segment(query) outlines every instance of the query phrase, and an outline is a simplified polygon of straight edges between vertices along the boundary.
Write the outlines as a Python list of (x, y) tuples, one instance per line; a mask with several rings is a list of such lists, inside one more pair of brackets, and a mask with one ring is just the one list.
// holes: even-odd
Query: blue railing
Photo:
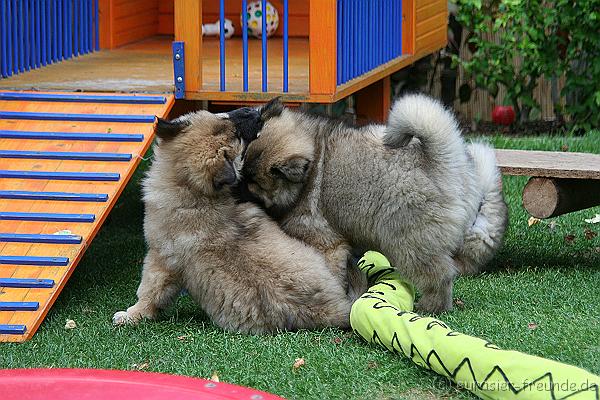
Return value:
[(16, 74), (94, 51), (99, 49), (98, 0), (0, 0), (0, 73), (2, 77), (8, 77)]
[(401, 55), (402, 51), (402, 0), (374, 0), (370, 1), (358, 0), (337, 0), (337, 84), (340, 85), (377, 67)]
[[(262, 60), (262, 92), (268, 92), (268, 44), (267, 35), (265, 34), (267, 25), (266, 0), (261, 0), (262, 16), (262, 33), (261, 38), (262, 52), (261, 56)], [(288, 4), (289, 0), (283, 0), (283, 19), (282, 17), (283, 27), (283, 92), (288, 92), (288, 27), (289, 23), (288, 18)], [(225, 0), (220, 0), (220, 54), (220, 91), (226, 91), (226, 62), (224, 32)], [(243, 68), (242, 72), (243, 76), (243, 91), (248, 93), (248, 28), (246, 18), (242, 18), (242, 28)], [(247, 8), (247, 0), (241, 0), (243, 14)]]

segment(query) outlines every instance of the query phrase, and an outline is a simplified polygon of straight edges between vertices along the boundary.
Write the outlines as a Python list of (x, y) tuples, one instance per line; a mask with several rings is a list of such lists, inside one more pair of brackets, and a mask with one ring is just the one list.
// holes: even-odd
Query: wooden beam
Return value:
[(332, 95), (335, 93), (337, 81), (337, 0), (311, 0), (309, 14), (309, 78), (310, 94), (325, 94)]
[(551, 178), (533, 177), (528, 182), (523, 191), (523, 205), (529, 214), (537, 218), (549, 218), (575, 211), (581, 210), (595, 206), (600, 205), (600, 180), (588, 179), (559, 179)]
[(98, 6), (99, 8), (99, 44), (101, 49), (110, 49), (114, 48), (113, 35), (113, 0), (99, 0)]
[(185, 73), (185, 89), (186, 93), (199, 92), (202, 88), (202, 0), (175, 0), (174, 24), (175, 28), (175, 41), (184, 41)]
[(510, 175), (519, 175), (539, 177), (562, 178), (593, 179), (600, 179), (600, 155), (589, 153), (563, 152), (519, 150), (496, 150), (497, 163), (503, 174)]
[(415, 46), (415, 29), (416, 21), (415, 0), (403, 0), (402, 5), (402, 55), (410, 54), (414, 54)]
[(382, 79), (355, 93), (355, 105), (357, 120), (361, 123), (368, 123), (373, 122), (384, 123), (387, 119), (390, 107), (391, 95), (391, 80), (389, 75)]

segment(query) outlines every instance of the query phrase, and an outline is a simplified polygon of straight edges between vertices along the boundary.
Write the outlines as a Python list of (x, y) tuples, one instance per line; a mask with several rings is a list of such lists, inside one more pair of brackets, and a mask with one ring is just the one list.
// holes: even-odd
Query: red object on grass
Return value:
[(62, 400), (117, 400), (121, 399), (134, 400), (187, 400), (191, 399), (206, 400), (282, 400), (282, 398), (271, 394), (239, 386), (196, 378), (155, 373), (130, 371), (86, 369), (11, 369), (9, 370), (0, 370), (0, 399), (5, 400), (39, 400), (43, 399)]
[(512, 106), (495, 106), (492, 112), (492, 121), (496, 124), (506, 125), (506, 126), (510, 125), (514, 122), (515, 118), (515, 113)]

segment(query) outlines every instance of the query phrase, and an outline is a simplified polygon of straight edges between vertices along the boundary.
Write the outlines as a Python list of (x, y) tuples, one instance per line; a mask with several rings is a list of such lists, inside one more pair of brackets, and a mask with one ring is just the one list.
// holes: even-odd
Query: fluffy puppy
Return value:
[(157, 127), (158, 144), (154, 150), (154, 160), (143, 183), (145, 208), (144, 231), (148, 249), (137, 294), (138, 301), (126, 310), (114, 313), (113, 324), (137, 323), (142, 318), (155, 318), (159, 310), (167, 307), (184, 288), (216, 325), (230, 331), (257, 334), (274, 332), (278, 330), (310, 329), (331, 326), (347, 328), (352, 300), (327, 267), (324, 257), (314, 249), (288, 236), (259, 207), (248, 203), (237, 205), (229, 189), (238, 182), (245, 142), (259, 131), (253, 124), (262, 124), (257, 110), (246, 109), (229, 115), (215, 115), (205, 111), (189, 114), (170, 122), (159, 119)]
[[(490, 177), (494, 179), (492, 185), (497, 185), (495, 159), (478, 144), (467, 151), (455, 118), (437, 101), (421, 95), (409, 95), (397, 101), (391, 111), (388, 125), (372, 125), (360, 128), (350, 127), (325, 119), (286, 109), (277, 100), (267, 104), (261, 112), (264, 125), (259, 138), (250, 144), (246, 154), (243, 174), (249, 189), (279, 221), (284, 231), (320, 250), (330, 258), (342, 260), (348, 253), (348, 244), (361, 251), (370, 249), (382, 252), (421, 293), (418, 309), (422, 312), (437, 313), (451, 308), (453, 279), (459, 271), (474, 272), (494, 254), (500, 244), (505, 225), (506, 208), (499, 190), (488, 187)], [(488, 217), (477, 222), (478, 212), (488, 213)], [(486, 201), (493, 197), (493, 204)]]

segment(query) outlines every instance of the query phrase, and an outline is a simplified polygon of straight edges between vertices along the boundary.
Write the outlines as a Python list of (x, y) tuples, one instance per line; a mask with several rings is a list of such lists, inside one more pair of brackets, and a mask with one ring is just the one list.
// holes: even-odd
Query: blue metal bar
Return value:
[(108, 200), (108, 194), (81, 193), (51, 192), (14, 191), (8, 191), (0, 190), (0, 199), (31, 200), (67, 201), (103, 202)]
[(35, 0), (35, 21), (36, 43), (36, 68), (40, 68), (42, 59), (41, 52), (43, 45), (41, 41), (41, 23), (42, 25), (41, 16), (41, 0)]
[(4, 233), (0, 233), (0, 242), (23, 243), (55, 244), (80, 244), (82, 241), (82, 237), (78, 235), (70, 235), (52, 234), (48, 235), (40, 234), (24, 234)]
[(96, 51), (100, 49), (99, 42), (99, 0), (94, 0), (94, 27), (95, 31), (94, 42), (94, 46)]
[(248, 91), (248, 35), (247, 0), (242, 0), (242, 27), (243, 49), (243, 91), (246, 92)]
[[(289, 27), (288, 16), (289, 8), (288, 4), (288, 0), (283, 0), (283, 14), (284, 12), (283, 21), (283, 92), (288, 92), (288, 51), (289, 47), (288, 34)], [(339, 67), (339, 48), (338, 51), (338, 57), (337, 64)], [(339, 39), (339, 32), (338, 37)]]
[(261, 36), (262, 42), (262, 54), (261, 52), (262, 60), (262, 91), (267, 93), (268, 89), (268, 82), (267, 59), (268, 55), (267, 51), (267, 25), (266, 21), (267, 11), (267, 0), (261, 0), (262, 18)]
[(94, 95), (64, 94), (50, 94), (26, 92), (0, 92), (0, 100), (27, 101), (62, 102), (79, 102), (102, 103), (129, 104), (166, 104), (166, 97), (162, 96), (142, 96), (138, 95), (128, 96)]
[(5, 265), (24, 265), (47, 266), (66, 266), (70, 260), (66, 257), (47, 257), (25, 256), (0, 256), (0, 264)]
[(136, 115), (102, 114), (78, 114), (56, 113), (17, 112), (0, 111), (0, 119), (42, 120), (63, 121), (107, 122), (143, 123), (154, 123), (155, 119), (155, 115)]
[(33, 179), (56, 180), (96, 181), (117, 181), (121, 178), (119, 173), (108, 173), (76, 172), (63, 172), (41, 171), (6, 170), (0, 170), (0, 178), (13, 179)]
[(80, 54), (79, 41), (80, 31), (79, 2), (81, 0), (72, 0), (73, 8), (73, 12), (72, 14), (73, 26), (72, 30), (73, 34), (73, 55), (76, 56)]
[(23, 7), (23, 23), (24, 37), (25, 47), (20, 50), (24, 52), (24, 67), (25, 71), (29, 71), (31, 64), (31, 54), (32, 48), (30, 26), (31, 26), (30, 21), (29, 4), (29, 0), (21, 0)]
[(18, 29), (17, 8), (17, 4), (16, 0), (12, 0), (11, 5), (12, 17), (11, 22), (12, 20), (12, 30), (11, 28), (12, 36), (12, 74), (18, 74), (19, 56), (18, 49), (19, 51)]
[(39, 302), (0, 302), (0, 311), (36, 311), (39, 307)]
[(26, 330), (27, 330), (25, 325), (14, 325), (0, 324), (0, 334), (13, 334), (20, 335), (25, 334)]
[(44, 26), (44, 36), (43, 45), (45, 56), (45, 65), (52, 63), (52, 55), (51, 44), (52, 40), (51, 21), (52, 17), (51, 16), (51, 5), (49, 1), (43, 2)]
[(339, 4), (343, 4), (344, 22), (344, 35), (343, 58), (344, 56), (343, 74), (344, 78), (342, 84), (348, 81), (349, 72), (350, 68), (350, 58), (351, 50), (350, 41), (350, 33), (349, 6), (350, 8), (349, 0), (341, 0)]
[(89, 39), (88, 37), (90, 32), (89, 21), (88, 17), (89, 13), (88, 10), (89, 0), (82, 0), (81, 6), (81, 10), (80, 15), (81, 13), (82, 29), (82, 35), (81, 39), (82, 43), (81, 47), (83, 51), (86, 55), (89, 51), (88, 46)]
[(8, 44), (7, 42), (9, 29), (7, 19), (7, 0), (0, 0), (0, 35), (1, 39), (0, 48), (0, 73), (3, 78), (8, 77), (8, 55), (7, 57)]
[(63, 160), (99, 161), (112, 161), (127, 162), (132, 159), (132, 155), (127, 153), (113, 153), (79, 152), (62, 152), (40, 151), (36, 151), (4, 150), (0, 150), (0, 158), (25, 159), (40, 159)]
[(19, 46), (18, 50), (19, 54), (19, 72), (23, 72), (24, 70), (25, 57), (24, 56), (25, 45), (24, 38), (24, 18), (23, 1), (18, 1), (18, 6), (19, 4), (18, 11), (18, 26)]
[(79, 54), (85, 54), (85, 49), (83, 44), (85, 37), (85, 18), (83, 14), (84, 10), (83, 6), (86, 0), (76, 0), (77, 6), (78, 11), (79, 9), (79, 18), (78, 16), (77, 26), (79, 26)]
[(55, 4), (57, 8), (57, 28), (58, 28), (56, 33), (57, 37), (57, 60), (64, 60), (64, 48), (63, 50), (64, 45), (65, 27), (64, 15), (63, 0), (55, 0)]
[(25, 221), (48, 222), (68, 222), (87, 223), (91, 223), (95, 221), (95, 214), (83, 214), (41, 213), (15, 212), (0, 212), (0, 220)]
[(88, 141), (122, 142), (141, 142), (145, 139), (143, 134), (125, 134), (103, 133), (88, 133), (66, 132), (47, 132), (25, 131), (18, 131), (0, 130), (0, 138), (21, 139), (52, 140), (65, 140)]
[(337, 3), (337, 15), (336, 20), (337, 28), (336, 32), (337, 38), (337, 51), (336, 58), (337, 56), (336, 75), (336, 84), (340, 86), (342, 76), (341, 71), (343, 64), (341, 59), (342, 47), (341, 39), (343, 35), (343, 30), (342, 32), (343, 27), (341, 21), (342, 20), (341, 16), (342, 12), (341, 1), (339, 0), (335, 3)]
[(73, 9), (72, 0), (65, 0), (64, 8), (65, 12), (65, 26), (66, 54), (66, 58), (69, 59), (73, 56), (73, 20), (72, 15)]
[(57, 62), (59, 58), (58, 49), (58, 43), (59, 39), (58, 32), (58, 13), (59, 11), (55, 0), (52, 4), (52, 29), (51, 33), (52, 37), (52, 58), (53, 62)]
[(47, 35), (46, 12), (46, 7), (43, 1), (41, 0), (40, 9), (40, 43), (41, 61), (41, 65), (43, 66), (47, 65), (47, 54), (46, 49)]
[(398, 49), (397, 53), (398, 55), (402, 55), (402, 51), (403, 47), (402, 45), (404, 36), (403, 37), (402, 26), (402, 0), (399, 0), (400, 3), (397, 7), (397, 23), (395, 24), (397, 28), (398, 34)]
[(224, 0), (220, 0), (219, 10), (220, 20), (220, 31), (219, 36), (220, 44), (219, 48), (220, 66), (220, 91), (225, 91), (226, 87), (225, 74), (226, 73), (225, 66), (225, 34), (224, 30), (225, 16), (225, 4)]
[(23, 278), (25, 279), (17, 278), (0, 278), (0, 287), (23, 288), (50, 288), (54, 287), (55, 282), (51, 279), (31, 279)]

